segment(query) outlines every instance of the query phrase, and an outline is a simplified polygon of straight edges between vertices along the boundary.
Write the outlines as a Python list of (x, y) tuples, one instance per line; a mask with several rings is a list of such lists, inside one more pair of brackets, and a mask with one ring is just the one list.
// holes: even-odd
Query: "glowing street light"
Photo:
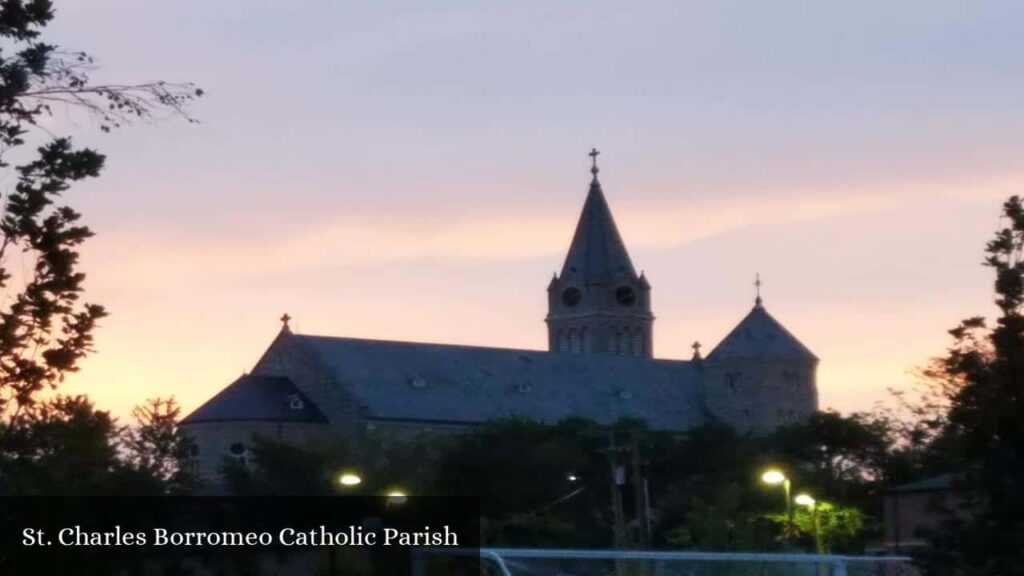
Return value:
[(338, 479), (339, 483), (344, 486), (351, 487), (356, 486), (362, 483), (362, 478), (358, 474), (350, 472), (346, 472), (341, 474)]
[(814, 536), (816, 553), (820, 554), (824, 554), (824, 548), (821, 535), (820, 524), (818, 516), (818, 503), (811, 495), (804, 493), (800, 493), (794, 500), (796, 504), (807, 508), (811, 511), (813, 532)]
[(761, 478), (763, 482), (769, 485), (782, 485), (784, 490), (785, 506), (786, 512), (788, 533), (792, 535), (793, 529), (793, 514), (791, 502), (791, 481), (779, 468), (772, 468), (767, 470), (762, 474)]
[(389, 504), (394, 504), (398, 505), (403, 504), (408, 500), (408, 495), (404, 491), (396, 489), (389, 491), (386, 495)]
[(579, 480), (579, 476), (575, 474), (571, 473), (566, 476), (566, 477), (569, 482), (575, 482)]

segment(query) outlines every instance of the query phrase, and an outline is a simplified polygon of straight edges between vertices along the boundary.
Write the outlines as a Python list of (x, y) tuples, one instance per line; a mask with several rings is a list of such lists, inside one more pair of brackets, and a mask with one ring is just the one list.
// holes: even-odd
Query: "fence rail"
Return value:
[[(525, 572), (515, 570), (515, 565), (524, 561), (541, 561), (608, 562), (621, 563), (626, 562), (667, 563), (725, 563), (780, 567), (804, 565), (820, 574), (831, 576), (857, 576), (861, 574), (898, 575), (911, 575), (915, 573), (908, 556), (861, 556), (776, 553), (741, 553), (678, 551), (557, 549), (491, 548), (481, 548), (478, 553), (480, 559), (491, 562), (500, 576), (517, 576)], [(414, 555), (414, 576), (426, 576), (426, 558), (430, 556), (477, 556), (477, 551), (456, 550), (441, 548), (421, 548)]]

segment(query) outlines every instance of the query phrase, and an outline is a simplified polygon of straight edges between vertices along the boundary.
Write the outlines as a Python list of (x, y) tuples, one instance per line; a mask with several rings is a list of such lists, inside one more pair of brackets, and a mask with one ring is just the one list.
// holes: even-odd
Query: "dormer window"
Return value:
[(427, 383), (425, 379), (417, 375), (413, 375), (408, 378), (409, 384), (414, 388), (418, 389), (422, 389), (426, 387)]
[(304, 403), (301, 397), (297, 395), (290, 395), (288, 399), (289, 401), (289, 406), (291, 410), (302, 410), (304, 407)]

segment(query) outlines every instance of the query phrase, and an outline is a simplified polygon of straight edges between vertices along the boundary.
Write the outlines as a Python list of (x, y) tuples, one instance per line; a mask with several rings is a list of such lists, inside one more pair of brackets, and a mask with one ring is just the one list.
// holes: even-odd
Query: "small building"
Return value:
[(897, 555), (906, 554), (928, 543), (921, 536), (922, 530), (931, 530), (937, 528), (941, 519), (938, 509), (953, 507), (954, 502), (952, 488), (953, 474), (943, 474), (915, 482), (891, 488), (885, 492), (883, 497), (884, 523), (884, 542), (875, 550), (878, 552)]

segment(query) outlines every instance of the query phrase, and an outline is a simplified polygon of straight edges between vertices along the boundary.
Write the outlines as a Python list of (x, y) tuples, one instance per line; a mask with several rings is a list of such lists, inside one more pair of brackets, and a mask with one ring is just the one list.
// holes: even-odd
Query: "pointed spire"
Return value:
[(594, 148), (589, 154), (593, 160), (591, 171), (593, 178), (575, 233), (560, 276), (564, 279), (571, 278), (583, 284), (608, 284), (619, 278), (637, 279), (636, 273), (613, 218), (597, 177), (598, 171), (596, 159), (599, 152)]

